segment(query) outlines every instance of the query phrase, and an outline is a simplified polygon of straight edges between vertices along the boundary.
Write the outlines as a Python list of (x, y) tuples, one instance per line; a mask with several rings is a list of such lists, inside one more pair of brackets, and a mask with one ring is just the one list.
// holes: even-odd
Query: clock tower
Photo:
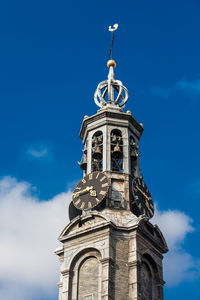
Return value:
[(163, 284), (162, 261), (163, 255), (168, 249), (164, 238), (158, 227), (148, 220), (154, 215), (154, 207), (152, 197), (140, 171), (139, 164), (139, 143), (143, 130), (143, 125), (137, 122), (129, 110), (125, 112), (124, 108), (128, 98), (128, 91), (121, 81), (115, 79), (114, 70), (116, 63), (111, 59), (107, 64), (109, 70), (108, 79), (99, 83), (94, 95), (94, 100), (99, 108), (96, 114), (89, 117), (85, 116), (79, 133), (83, 143), (83, 155), (79, 164), (83, 172), (83, 177), (76, 186), (72, 195), (72, 200), (69, 206), (69, 213), (70, 223), (64, 228), (59, 237), (62, 246), (55, 251), (60, 260), (59, 300), (163, 300)]

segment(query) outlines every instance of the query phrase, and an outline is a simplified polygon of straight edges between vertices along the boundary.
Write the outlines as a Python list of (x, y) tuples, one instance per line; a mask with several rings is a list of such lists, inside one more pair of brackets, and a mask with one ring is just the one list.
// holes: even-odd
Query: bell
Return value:
[(134, 150), (131, 150), (130, 154), (131, 158), (131, 159), (136, 160), (138, 155), (137, 154)]
[(97, 144), (97, 146), (92, 155), (93, 158), (97, 160), (101, 160), (102, 158), (102, 153), (101, 149)]
[(118, 142), (114, 148), (113, 153), (112, 153), (114, 158), (117, 159), (121, 159), (123, 157), (122, 152), (120, 148)]
[(111, 138), (112, 138), (112, 142), (116, 142), (117, 138), (116, 135), (112, 135)]
[(87, 168), (87, 159), (85, 154), (84, 157), (82, 161), (83, 162), (78, 162), (79, 165), (81, 169), (85, 171)]

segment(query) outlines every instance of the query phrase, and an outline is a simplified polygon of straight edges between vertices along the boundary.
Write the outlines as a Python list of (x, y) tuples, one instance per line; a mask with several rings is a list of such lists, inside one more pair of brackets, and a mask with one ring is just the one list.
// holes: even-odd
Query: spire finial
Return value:
[(114, 68), (116, 67), (116, 63), (112, 58), (113, 54), (113, 50), (114, 36), (114, 30), (115, 32), (118, 28), (118, 24), (114, 24), (113, 26), (109, 26), (109, 30), (111, 33), (111, 41), (110, 54), (109, 52), (110, 59), (107, 63), (108, 68), (112, 67)]
[(113, 26), (109, 26), (109, 30), (111, 33), (111, 44), (110, 51), (110, 55), (109, 55), (111, 60), (112, 60), (113, 50), (114, 36), (114, 30), (115, 32), (118, 28), (118, 24), (114, 24)]
[(111, 109), (123, 111), (124, 106), (128, 99), (128, 92), (125, 86), (124, 87), (122, 83), (120, 80), (116, 80), (115, 78), (114, 71), (115, 66), (116, 68), (116, 63), (112, 58), (113, 49), (114, 35), (114, 31), (116, 31), (118, 27), (118, 24), (114, 24), (113, 26), (109, 26), (109, 30), (112, 34), (111, 41), (110, 55), (110, 59), (107, 63), (107, 65), (109, 69), (108, 79), (99, 83), (95, 92), (94, 97), (95, 102), (98, 107), (105, 109)]

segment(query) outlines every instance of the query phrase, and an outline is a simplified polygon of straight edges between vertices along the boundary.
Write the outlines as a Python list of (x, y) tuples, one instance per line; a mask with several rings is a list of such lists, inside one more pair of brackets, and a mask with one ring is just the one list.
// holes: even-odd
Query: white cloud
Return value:
[(45, 144), (41, 143), (37, 144), (34, 144), (29, 147), (26, 152), (27, 156), (31, 158), (41, 159), (42, 158), (48, 158), (52, 157), (52, 153), (51, 152), (50, 147)]
[(188, 281), (199, 278), (200, 274), (200, 267), (199, 260), (193, 257), (188, 253), (184, 250), (183, 245), (185, 239), (188, 233), (194, 232), (194, 227), (192, 226), (193, 220), (183, 212), (170, 210), (166, 211), (159, 211), (156, 206), (155, 212), (155, 216), (152, 220), (152, 223), (158, 224), (167, 242), (169, 249), (169, 253), (165, 254), (164, 261), (164, 278), (166, 282), (168, 287), (176, 286), (183, 281)]
[(170, 250), (175, 250), (180, 247), (181, 243), (183, 243), (184, 240), (187, 234), (193, 231), (194, 231), (194, 229), (192, 225), (193, 220), (183, 212), (173, 210), (163, 211), (159, 211), (157, 207), (156, 207), (155, 211), (155, 215), (153, 219), (152, 218), (152, 222), (158, 224), (161, 229), (164, 236), (167, 241), (168, 246)]
[(39, 199), (33, 196), (31, 192), (32, 188), (30, 184), (26, 182), (17, 182), (15, 178), (5, 177), (0, 182), (0, 239), (1, 243), (0, 252), (1, 261), (0, 272), (0, 299), (15, 300), (37, 299), (37, 294), (43, 293), (49, 296), (49, 300), (51, 294), (57, 290), (56, 283), (59, 278), (58, 271), (59, 263), (54, 251), (58, 243), (56, 239), (61, 231), (68, 222), (67, 211), (67, 205), (71, 199), (71, 193), (62, 193), (47, 201), (39, 201)]
[[(56, 299), (58, 295), (58, 289), (56, 284), (59, 280), (59, 262), (54, 252), (57, 245), (57, 237), (61, 231), (68, 222), (68, 205), (71, 200), (71, 192), (62, 193), (46, 201), (42, 201), (33, 195), (34, 188), (27, 182), (18, 182), (15, 178), (5, 177), (0, 180), (0, 239), (1, 243), (0, 252), (0, 300), (27, 300)], [(166, 211), (162, 212), (156, 209), (156, 214), (152, 222), (158, 224), (167, 240), (170, 249), (169, 253), (165, 255), (164, 261), (165, 279), (169, 287), (173, 285), (185, 280), (191, 280), (198, 276), (198, 262), (188, 253), (183, 250), (183, 243), (186, 235), (194, 230), (192, 226), (192, 219), (182, 212), (176, 211)]]

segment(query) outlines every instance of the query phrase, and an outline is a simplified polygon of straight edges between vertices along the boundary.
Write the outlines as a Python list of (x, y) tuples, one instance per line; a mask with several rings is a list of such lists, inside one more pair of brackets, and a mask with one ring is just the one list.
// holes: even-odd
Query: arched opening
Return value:
[(114, 171), (119, 172), (123, 172), (123, 141), (121, 131), (117, 129), (113, 129), (111, 132), (111, 142), (110, 140), (111, 148), (111, 170)]
[(151, 271), (147, 263), (146, 262), (142, 262), (141, 265), (141, 299), (144, 300), (152, 300), (152, 276)]
[(101, 277), (100, 279), (101, 273), (101, 255), (99, 251), (93, 248), (86, 248), (81, 251), (75, 256), (71, 262), (70, 268), (69, 293), (69, 299), (72, 300), (74, 299), (79, 300), (98, 300), (101, 292)]
[(130, 149), (130, 159), (131, 171), (131, 175), (134, 176), (136, 171), (137, 161), (137, 159), (139, 155), (139, 148), (134, 137), (132, 136), (130, 136), (129, 142), (130, 146), (129, 151)]
[(78, 277), (78, 300), (96, 300), (98, 299), (98, 295), (99, 275), (99, 263), (96, 257), (89, 257), (83, 261), (79, 268)]
[(91, 163), (92, 168), (92, 172), (95, 171), (102, 171), (103, 163), (103, 135), (102, 131), (98, 131), (93, 135), (92, 140), (92, 165)]
[(161, 299), (162, 291), (162, 285), (160, 284), (162, 280), (161, 281), (162, 274), (159, 274), (158, 268), (156, 263), (152, 257), (149, 254), (145, 253), (147, 254), (143, 254), (142, 258), (141, 267), (141, 288), (142, 300), (157, 300)]

